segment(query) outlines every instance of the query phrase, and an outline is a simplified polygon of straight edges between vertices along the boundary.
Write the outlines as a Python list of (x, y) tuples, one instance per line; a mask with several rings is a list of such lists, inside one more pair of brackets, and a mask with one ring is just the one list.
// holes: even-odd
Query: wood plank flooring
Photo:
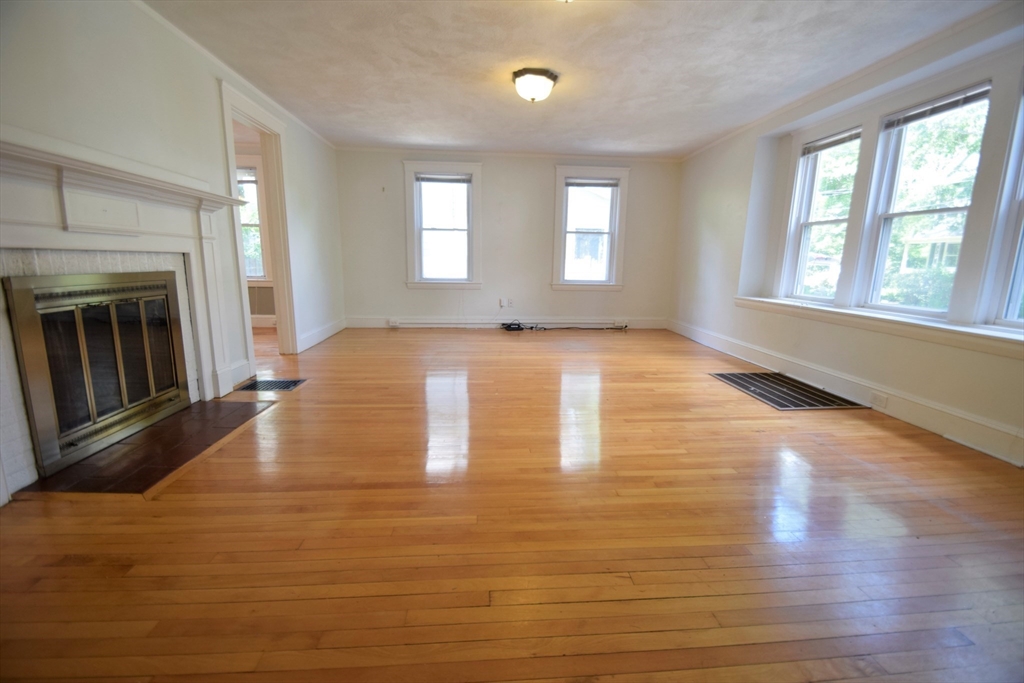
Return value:
[[(280, 400), (180, 477), (142, 498), (84, 494), (14, 502), (0, 510), (0, 677), (5, 680), (204, 681), (590, 681), (595, 682), (1024, 681), (1024, 471), (873, 411), (779, 412), (707, 375), (757, 369), (668, 332), (433, 330), (345, 330), (298, 357), (261, 356), (260, 377), (307, 377), (299, 390), (274, 394), (239, 392), (231, 400)], [(274, 348), (273, 331), (258, 330), (257, 348)]]

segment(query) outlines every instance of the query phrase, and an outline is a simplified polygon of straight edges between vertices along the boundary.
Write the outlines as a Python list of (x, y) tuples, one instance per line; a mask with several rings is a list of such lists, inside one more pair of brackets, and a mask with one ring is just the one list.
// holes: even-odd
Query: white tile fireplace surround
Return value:
[[(190, 399), (194, 401), (216, 398), (230, 392), (235, 384), (256, 373), (248, 352), (245, 332), (247, 303), (231, 208), (238, 200), (208, 192), (200, 181), (162, 179), (159, 168), (150, 176), (109, 168), (54, 153), (0, 142), (0, 275), (9, 276), (175, 271)], [(38, 479), (7, 304), (0, 301), (0, 505), (6, 503), (12, 493)]]

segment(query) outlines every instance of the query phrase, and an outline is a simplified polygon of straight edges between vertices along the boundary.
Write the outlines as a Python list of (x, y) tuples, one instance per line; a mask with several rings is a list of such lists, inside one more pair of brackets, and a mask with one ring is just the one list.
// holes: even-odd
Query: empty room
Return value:
[(806, 682), (1024, 683), (1024, 0), (0, 0), (0, 681), (227, 682), (801, 683)]

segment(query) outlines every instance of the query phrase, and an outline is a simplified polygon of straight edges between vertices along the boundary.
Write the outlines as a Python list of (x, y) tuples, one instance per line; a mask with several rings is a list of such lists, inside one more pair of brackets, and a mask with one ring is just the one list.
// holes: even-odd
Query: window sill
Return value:
[(273, 286), (273, 281), (266, 279), (247, 279), (247, 286), (252, 287), (268, 287), (268, 288)]
[(576, 283), (552, 283), (551, 288), (556, 291), (622, 291), (623, 287), (621, 284), (596, 283), (592, 284)]
[(1024, 335), (1014, 329), (999, 329), (992, 326), (965, 326), (924, 319), (911, 319), (873, 310), (857, 309), (842, 309), (804, 301), (736, 296), (735, 305), (742, 307), (863, 329), (1006, 357), (1020, 359), (1024, 350)]
[(407, 288), (412, 289), (482, 289), (482, 282), (450, 281), (412, 281), (406, 283)]

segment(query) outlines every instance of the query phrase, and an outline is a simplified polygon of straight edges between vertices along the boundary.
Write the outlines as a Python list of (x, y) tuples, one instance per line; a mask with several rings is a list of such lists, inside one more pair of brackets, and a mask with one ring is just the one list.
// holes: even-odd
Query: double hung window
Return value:
[(408, 253), (408, 282), (410, 286), (447, 286), (480, 287), (480, 253), (479, 216), (481, 166), (477, 164), (406, 162)]
[(557, 288), (620, 287), (622, 278), (623, 221), (628, 172), (625, 168), (574, 167), (558, 166), (557, 171), (558, 209), (553, 286)]
[(921, 312), (945, 312), (949, 308), (967, 217), (971, 204), (989, 106), (989, 87), (985, 85), (888, 118), (883, 124), (885, 168), (879, 203), (878, 246), (870, 297), (871, 304), (891, 307), (917, 309)]
[(237, 167), (237, 181), (239, 198), (247, 202), (239, 208), (241, 223), (242, 243), (247, 279), (263, 280), (269, 279), (269, 264), (263, 247), (265, 243), (263, 224), (260, 217), (259, 194), (259, 167), (254, 166)]
[(796, 237), (798, 241), (797, 262), (792, 292), (794, 296), (829, 300), (834, 299), (839, 278), (855, 176), (857, 171), (860, 149), (860, 130), (844, 133), (806, 145), (802, 150), (797, 185), (795, 214), (797, 218)]

